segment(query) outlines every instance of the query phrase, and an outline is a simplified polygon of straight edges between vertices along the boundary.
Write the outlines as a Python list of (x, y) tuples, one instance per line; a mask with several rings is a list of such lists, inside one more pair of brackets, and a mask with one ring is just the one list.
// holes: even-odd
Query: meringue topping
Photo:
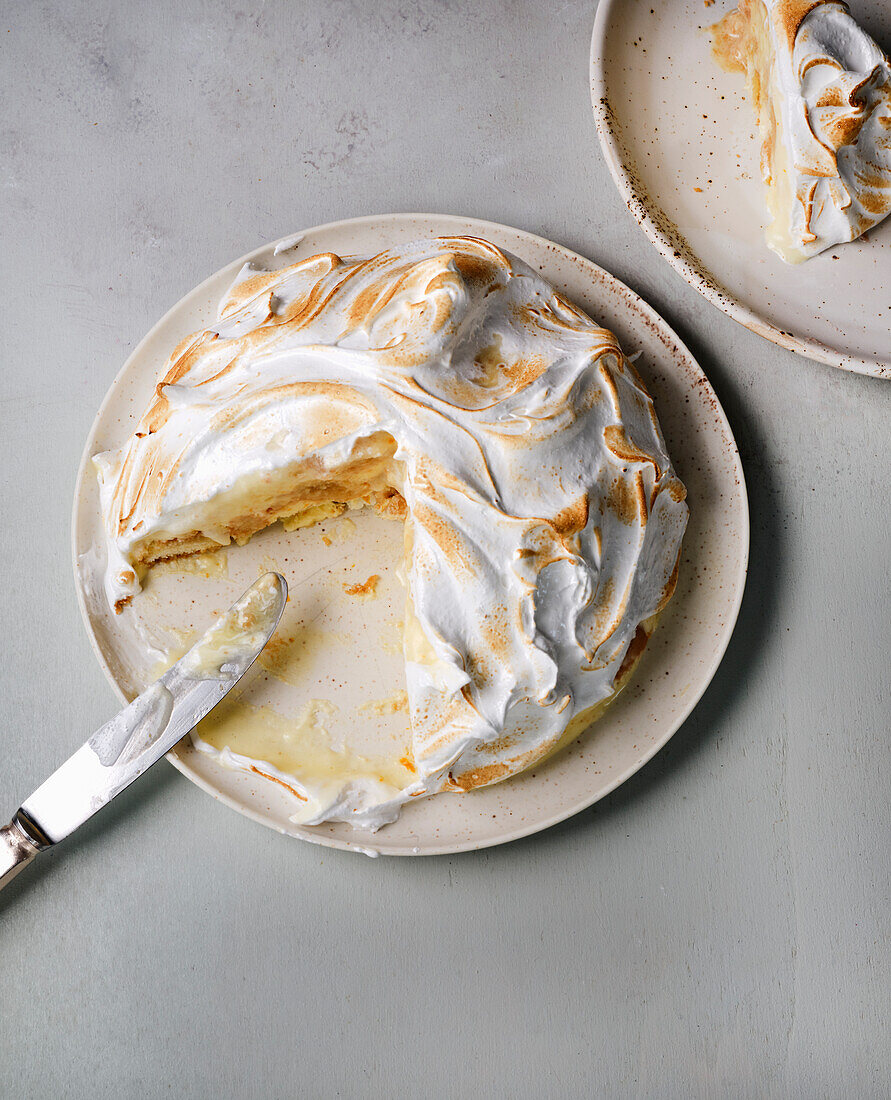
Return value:
[[(404, 522), (406, 603), (404, 649), (412, 750), (383, 780), (347, 766), (333, 779), (327, 754), (324, 784), (296, 765), (286, 781), (300, 801), (296, 818), (308, 824), (339, 819), (373, 829), (393, 819), (408, 798), (489, 784), (527, 768), (583, 729), (625, 683), (673, 589), (687, 512), (684, 487), (672, 470), (651, 398), (613, 335), (574, 307), (523, 262), (478, 238), (451, 237), (411, 242), (368, 258), (321, 254), (272, 271), (245, 266), (224, 299), (215, 325), (184, 340), (169, 358), (149, 407), (124, 447), (95, 456), (109, 554), (105, 591), (118, 607), (132, 599), (152, 561), (242, 540), (280, 518), (290, 530), (366, 503)], [(228, 763), (283, 781), (275, 766), (203, 743)], [(361, 615), (362, 600), (346, 596)]]
[(772, 222), (767, 231), (767, 244), (786, 262), (797, 263), (835, 245), (856, 239), (891, 213), (891, 66), (886, 55), (855, 22), (846, 4), (828, 0), (745, 0), (711, 29), (717, 58), (725, 67), (746, 73), (763, 141), (762, 170)]

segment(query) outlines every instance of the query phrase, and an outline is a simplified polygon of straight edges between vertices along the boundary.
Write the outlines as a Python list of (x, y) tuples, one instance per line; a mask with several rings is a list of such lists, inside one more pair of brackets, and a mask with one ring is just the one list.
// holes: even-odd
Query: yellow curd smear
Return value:
[(369, 712), (380, 716), (408, 711), (408, 698), (406, 690), (399, 690), (392, 695), (381, 699), (370, 700), (357, 707), (360, 712)]
[(334, 748), (323, 722), (337, 709), (328, 700), (310, 699), (292, 716), (283, 716), (267, 706), (255, 706), (239, 701), (223, 700), (195, 729), (198, 738), (219, 751), (224, 749), (257, 762), (262, 773), (262, 762), (270, 764), (280, 773), (294, 777), (305, 787), (328, 787), (355, 779), (373, 779), (399, 790), (414, 781), (416, 773), (407, 747), (401, 759), (364, 757), (347, 747)]

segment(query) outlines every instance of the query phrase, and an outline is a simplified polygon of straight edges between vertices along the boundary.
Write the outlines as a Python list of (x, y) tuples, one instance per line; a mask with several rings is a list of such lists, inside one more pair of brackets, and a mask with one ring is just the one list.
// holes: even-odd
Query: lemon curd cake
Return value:
[(767, 245), (788, 263), (797, 263), (836, 245), (856, 239), (891, 213), (891, 66), (886, 55), (852, 17), (846, 4), (827, 0), (744, 0), (712, 28), (714, 54), (723, 67), (746, 73), (749, 95), (757, 115), (762, 142), (761, 168), (771, 222), (767, 230)]
[[(624, 686), (673, 590), (687, 514), (684, 488), (672, 469), (649, 394), (612, 334), (574, 307), (525, 264), (479, 238), (455, 237), (416, 241), (364, 258), (321, 254), (276, 270), (243, 269), (222, 303), (216, 323), (177, 346), (134, 433), (121, 449), (95, 456), (107, 542), (106, 592), (118, 610), (131, 600), (152, 563), (246, 539), (279, 519), (292, 530), (363, 504), (404, 522), (405, 660), (412, 757), (391, 777), (349, 774), (318, 787), (296, 766), (286, 780), (301, 804), (299, 821), (343, 820), (372, 829), (392, 820), (410, 797), (486, 786), (526, 769), (580, 733)], [(229, 754), (225, 759), (281, 780), (270, 765)]]

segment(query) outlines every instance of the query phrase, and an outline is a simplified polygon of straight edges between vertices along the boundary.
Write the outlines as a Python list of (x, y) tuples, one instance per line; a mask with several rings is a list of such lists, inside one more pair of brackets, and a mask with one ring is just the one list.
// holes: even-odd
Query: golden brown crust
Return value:
[[(660, 611), (638, 626), (619, 669), (613, 691), (608, 698), (574, 716), (563, 731), (547, 742), (502, 763), (481, 766), (450, 775), (452, 789), (468, 791), (495, 783), (528, 769), (538, 763), (542, 763), (570, 744), (604, 714), (630, 680), (657, 625)], [(483, 746), (480, 750), (502, 752), (522, 737), (522, 730), (503, 739), (491, 746)], [(564, 708), (569, 699), (562, 702)]]
[(827, 2), (827, 0), (774, 0), (772, 12), (775, 26), (785, 37), (790, 55), (794, 49), (795, 40), (802, 23), (807, 15), (816, 8)]

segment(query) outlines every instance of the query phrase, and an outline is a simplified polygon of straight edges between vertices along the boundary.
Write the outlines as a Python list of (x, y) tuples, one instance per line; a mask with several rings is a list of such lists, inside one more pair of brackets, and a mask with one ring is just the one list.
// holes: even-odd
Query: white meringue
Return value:
[[(405, 518), (407, 598), (405, 652), (412, 749), (408, 782), (387, 782), (355, 769), (334, 780), (326, 755), (324, 783), (296, 769), (284, 779), (302, 802), (295, 821), (345, 820), (371, 829), (393, 820), (409, 797), (485, 785), (521, 771), (580, 731), (626, 680), (674, 586), (687, 509), (683, 487), (671, 468), (651, 399), (611, 333), (593, 323), (526, 265), (481, 239), (456, 237), (412, 242), (369, 258), (312, 257), (274, 271), (243, 270), (223, 302), (216, 324), (179, 345), (162, 374), (154, 401), (123, 448), (95, 456), (108, 542), (107, 592), (112, 603), (126, 603), (139, 589), (138, 576), (153, 559), (238, 538), (287, 515), (297, 527), (360, 500)], [(219, 757), (282, 781), (274, 767), (227, 750)]]
[(762, 167), (772, 221), (767, 231), (767, 244), (786, 262), (795, 263), (860, 236), (891, 213), (891, 66), (886, 55), (852, 17), (846, 4), (829, 0), (745, 0), (712, 29), (717, 57), (727, 67), (746, 71), (763, 141)]

